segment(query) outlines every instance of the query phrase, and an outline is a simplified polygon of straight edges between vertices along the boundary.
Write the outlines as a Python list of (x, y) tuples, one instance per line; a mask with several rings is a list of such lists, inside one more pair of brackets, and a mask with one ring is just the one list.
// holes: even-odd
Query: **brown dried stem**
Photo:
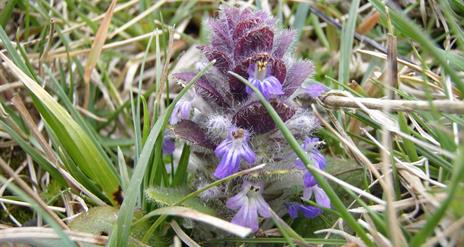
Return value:
[(438, 112), (457, 114), (464, 114), (464, 102), (448, 100), (434, 100), (430, 101), (418, 100), (397, 100), (373, 98), (366, 98), (356, 97), (355, 100), (348, 97), (337, 95), (333, 95), (333, 92), (330, 92), (321, 98), (321, 102), (327, 107), (340, 108), (360, 108), (357, 102), (362, 103), (366, 107), (370, 109), (381, 110), (387, 105), (391, 111), (400, 112), (425, 111), (431, 111), (433, 106)]

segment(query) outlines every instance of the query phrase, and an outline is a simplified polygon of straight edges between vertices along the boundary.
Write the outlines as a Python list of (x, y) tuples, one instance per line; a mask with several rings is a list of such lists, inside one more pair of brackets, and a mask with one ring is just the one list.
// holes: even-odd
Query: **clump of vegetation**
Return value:
[(434, 1), (315, 1), (310, 3), (295, 1), (155, 1), (144, 0), (100, 2), (84, 1), (13, 1), (0, 2), (0, 171), (0, 243), (22, 243), (41, 246), (106, 245), (114, 246), (223, 245), (340, 245), (353, 244), (361, 246), (459, 246), (462, 242), (463, 217), (462, 198), (464, 159), (462, 147), (464, 74), (463, 49), (464, 5), (457, 0)]

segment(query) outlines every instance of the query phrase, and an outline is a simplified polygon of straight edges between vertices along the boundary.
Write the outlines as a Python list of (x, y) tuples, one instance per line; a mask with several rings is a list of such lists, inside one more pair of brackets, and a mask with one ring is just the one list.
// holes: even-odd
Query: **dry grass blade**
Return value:
[(464, 102), (455, 101), (449, 100), (435, 100), (431, 101), (419, 100), (396, 100), (372, 98), (364, 98), (358, 97), (354, 100), (348, 97), (341, 96), (336, 94), (336, 92), (330, 92), (321, 98), (322, 103), (326, 106), (331, 107), (339, 107), (356, 108), (360, 108), (356, 101), (366, 106), (366, 108), (374, 110), (381, 110), (385, 105), (389, 106), (391, 111), (402, 112), (425, 111), (432, 111), (431, 103), (433, 107), (438, 111), (445, 113), (449, 113), (464, 114)]
[(87, 108), (90, 94), (90, 80), (91, 74), (96, 65), (97, 61), (100, 56), (103, 46), (107, 37), (108, 31), (116, 4), (117, 0), (112, 0), (112, 1), (103, 19), (97, 32), (88, 57), (87, 60), (84, 73), (85, 92), (83, 108)]
[[(107, 44), (102, 47), (102, 51), (115, 48), (124, 46), (138, 41), (146, 39), (152, 36), (153, 35), (158, 35), (162, 33), (162, 31), (157, 31), (159, 32), (151, 32), (134, 37), (124, 40), (114, 42)], [(73, 57), (90, 53), (93, 50), (89, 48), (90, 49), (84, 49), (68, 51), (64, 51), (63, 49), (58, 49), (54, 51), (50, 51), (48, 55), (47, 59), (54, 59), (61, 58), (61, 59), (69, 57)], [(31, 59), (33, 59), (37, 58), (37, 54), (30, 54)]]
[(367, 17), (360, 23), (356, 29), (356, 32), (360, 34), (364, 35), (368, 33), (376, 26), (380, 19), (380, 13), (378, 12), (374, 12), (374, 13)]
[[(383, 150), (381, 150), (382, 166), (383, 179), (386, 186), (383, 188), (387, 204), (386, 203), (389, 232), (389, 236), (392, 240), (393, 246), (404, 246), (406, 242), (401, 232), (395, 208), (393, 204), (394, 200), (395, 188), (393, 185), (393, 178), (390, 169), (394, 167), (394, 164), (390, 153)], [(387, 58), (385, 84), (387, 85), (384, 90), (388, 99), (394, 99), (395, 94), (392, 88), (398, 88), (397, 47), (396, 37), (388, 33), (387, 46)], [(382, 143), (388, 150), (392, 150), (392, 138), (389, 129), (386, 125), (382, 125)], [(383, 110), (385, 114), (389, 114), (391, 110), (389, 105), (384, 105)]]
[(209, 215), (190, 208), (178, 206), (173, 206), (171, 207), (166, 207), (158, 209), (152, 212), (153, 215), (165, 215), (178, 216), (188, 218), (208, 224), (214, 226), (230, 233), (236, 235), (240, 237), (246, 237), (251, 233), (251, 229), (238, 225), (229, 222), (216, 217), (211, 216)]
[[(400, 58), (396, 58), (399, 63), (404, 65), (410, 68), (415, 71), (422, 73), (422, 72), (426, 74), (427, 76), (433, 80), (438, 83), (441, 83), (440, 76), (429, 70), (423, 71), (422, 67), (420, 66)], [(366, 50), (360, 50), (362, 49), (358, 50), (357, 51), (357, 52), (368, 55), (372, 56), (386, 60), (388, 55), (378, 52)]]
[(176, 233), (177, 235), (187, 246), (192, 247), (199, 247), (201, 246), (197, 243), (186, 234), (178, 224), (175, 220), (174, 220), (170, 222), (170, 224), (172, 228)]
[(34, 200), (35, 200), (38, 205), (46, 212), (47, 212), (54, 221), (60, 226), (64, 229), (69, 229), (67, 225), (63, 223), (63, 222), (48, 206), (40, 197), (40, 196), (31, 189), (24, 180), (22, 180), (8, 164), (1, 158), (0, 159), (0, 166), (3, 171), (10, 177), (15, 179), (16, 182), (22, 190)]
[[(12, 200), (0, 197), (0, 202), (3, 203), (28, 207), (32, 207), (33, 206), (29, 203), (20, 201)], [(61, 212), (61, 213), (65, 213), (66, 211), (66, 209), (61, 207), (50, 206), (46, 206), (49, 208), (54, 211)]]
[(114, 37), (116, 35), (121, 32), (122, 32), (128, 28), (144, 18), (167, 2), (166, 0), (161, 0), (137, 16), (133, 18), (122, 26), (117, 29), (112, 33), (110, 34), (110, 38)]
[[(41, 227), (22, 227), (20, 228), (8, 228), (0, 230), (0, 243), (31, 243), (35, 242), (42, 240), (42, 241), (59, 240), (59, 235), (55, 233), (53, 229)], [(101, 245), (105, 245), (108, 237), (104, 236), (100, 236), (94, 235), (87, 233), (65, 230), (64, 232), (68, 235), (71, 240), (84, 243)]]

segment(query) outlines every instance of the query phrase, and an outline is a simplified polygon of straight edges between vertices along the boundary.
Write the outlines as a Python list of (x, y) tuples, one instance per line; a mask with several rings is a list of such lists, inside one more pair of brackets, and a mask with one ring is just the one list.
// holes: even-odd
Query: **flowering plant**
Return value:
[[(232, 71), (249, 80), (271, 104), (294, 135), (303, 143), (303, 147), (319, 169), (325, 169), (325, 159), (317, 149), (321, 142), (316, 138), (311, 137), (319, 125), (315, 117), (293, 100), (297, 90), (312, 73), (313, 67), (309, 61), (293, 59), (289, 51), (295, 37), (295, 31), (277, 29), (276, 20), (262, 11), (252, 11), (248, 9), (222, 8), (218, 18), (210, 20), (211, 37), (210, 44), (199, 47), (207, 60), (215, 62), (214, 68), (199, 79), (193, 91), (176, 105), (170, 121), (175, 136), (192, 145), (195, 154), (202, 155), (205, 161), (210, 156), (213, 165), (205, 164), (197, 168), (193, 179), (204, 182), (224, 178), (245, 168), (263, 163), (267, 164), (265, 168), (256, 173), (235, 179), (228, 184), (216, 189), (221, 191), (213, 193), (208, 191), (201, 196), (204, 201), (213, 205), (233, 222), (250, 228), (255, 231), (259, 229), (259, 216), (266, 218), (271, 216), (270, 209), (288, 212), (291, 218), (296, 218), (301, 211), (305, 217), (312, 218), (322, 213), (321, 207), (330, 207), (330, 202), (327, 196), (294, 153), (276, 128), (274, 122), (251, 89), (227, 72)], [(287, 202), (295, 196), (288, 188), (304, 188), (303, 199), (309, 200), (313, 194), (320, 207), (311, 206), (304, 203)], [(195, 72), (174, 73), (174, 78), (181, 81), (189, 81), (195, 76)], [(320, 87), (310, 87), (305, 89), (307, 94), (313, 97), (318, 96), (324, 89)]]

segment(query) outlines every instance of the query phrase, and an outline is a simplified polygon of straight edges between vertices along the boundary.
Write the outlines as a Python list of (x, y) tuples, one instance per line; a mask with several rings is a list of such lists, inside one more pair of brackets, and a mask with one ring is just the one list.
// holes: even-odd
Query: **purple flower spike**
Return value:
[(163, 141), (162, 149), (164, 154), (173, 154), (173, 153), (175, 149), (175, 144), (172, 139), (173, 138), (167, 137), (165, 137)]
[(320, 185), (313, 185), (315, 186), (305, 188), (303, 194), (303, 199), (310, 200), (313, 194), (314, 194), (315, 200), (317, 204), (321, 206), (326, 208), (330, 208), (331, 206), (330, 200), (329, 198), (323, 189), (318, 186)]
[(251, 228), (253, 231), (257, 231), (259, 227), (259, 223), (258, 214), (262, 217), (267, 218), (271, 217), (268, 203), (264, 199), (262, 195), (262, 185), (258, 184), (253, 184), (247, 181), (245, 181), (242, 186), (242, 190), (237, 194), (227, 200), (226, 205), (229, 209), (235, 210), (239, 210), (233, 218), (231, 222), (239, 225)]
[(245, 159), (249, 164), (253, 164), (256, 159), (256, 155), (250, 147), (248, 143), (249, 137), (249, 133), (245, 129), (233, 127), (229, 132), (227, 138), (220, 143), (215, 150), (215, 154), (218, 158), (222, 158), (218, 166), (215, 171), (214, 176), (218, 178), (223, 178), (232, 174), (238, 171), (240, 167), (241, 158)]
[(316, 217), (320, 215), (323, 211), (319, 208), (313, 206), (307, 205), (305, 205), (298, 203), (291, 202), (286, 204), (288, 211), (289, 216), (293, 219), (297, 218), (299, 214), (299, 212), (302, 212), (305, 217), (311, 219)]
[(314, 84), (312, 84), (304, 88), (305, 91), (310, 97), (315, 98), (319, 97), (320, 96), (327, 91), (327, 88), (323, 85), (316, 83)]
[[(280, 95), (284, 94), (282, 89), (282, 85), (276, 77), (271, 75), (271, 71), (269, 66), (267, 62), (259, 61), (255, 64), (250, 64), (248, 68), (249, 81), (256, 87), (257, 87), (262, 94), (267, 100), (272, 95)], [(249, 94), (253, 93), (253, 90), (247, 86), (246, 91)]]
[[(176, 124), (183, 119), (189, 119), (191, 110), (192, 110), (192, 105), (193, 99), (190, 99), (192, 100), (182, 98), (178, 101), (173, 110), (169, 123), (172, 125)], [(183, 96), (186, 97), (188, 96)]]

